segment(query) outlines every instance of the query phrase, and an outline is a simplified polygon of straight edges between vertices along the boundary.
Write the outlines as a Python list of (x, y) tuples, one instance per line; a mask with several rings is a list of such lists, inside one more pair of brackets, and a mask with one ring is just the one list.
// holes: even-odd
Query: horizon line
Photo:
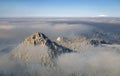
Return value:
[(21, 17), (23, 16), (19, 17), (18, 16), (14, 17), (0, 17), (1, 18), (120, 18), (120, 17), (111, 16), (105, 17), (101, 17), (97, 16), (93, 17), (87, 16), (89, 17), (84, 16), (86, 17), (79, 17), (81, 16), (77, 17), (73, 17), (69, 16), (70, 17), (66, 17), (62, 16), (64, 17), (58, 16), (52, 16), (54, 17), (50, 16), (37, 16), (39, 17), (35, 16), (25, 16)]

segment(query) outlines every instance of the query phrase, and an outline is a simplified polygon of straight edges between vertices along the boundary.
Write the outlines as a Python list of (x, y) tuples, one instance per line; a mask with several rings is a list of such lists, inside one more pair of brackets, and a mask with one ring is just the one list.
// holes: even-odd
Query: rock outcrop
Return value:
[(57, 43), (52, 41), (46, 36), (42, 33), (38, 32), (37, 32), (28, 37), (19, 45), (18, 46), (18, 47), (14, 49), (11, 53), (11, 57), (13, 58), (22, 60), (23, 62), (30, 63), (28, 62), (33, 63), (38, 63), (43, 65), (52, 66), (54, 65), (54, 59), (58, 57), (60, 55), (64, 53), (68, 53), (73, 51), (70, 49), (57, 44)]

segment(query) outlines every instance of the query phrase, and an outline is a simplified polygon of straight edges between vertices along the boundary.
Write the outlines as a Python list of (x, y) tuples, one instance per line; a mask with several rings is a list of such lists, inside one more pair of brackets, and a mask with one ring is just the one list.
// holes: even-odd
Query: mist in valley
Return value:
[[(120, 76), (120, 30), (119, 32), (120, 27), (119, 18), (69, 18), (71, 19), (63, 18), (10, 18), (12, 19), (6, 18), (1, 18), (0, 21), (0, 75), (3, 76)], [(27, 46), (23, 44), (22, 46), (22, 44), (26, 37), (27, 37), (34, 33), (35, 32), (41, 32), (47, 36), (51, 41), (55, 42), (59, 45), (61, 45), (74, 51), (72, 52), (59, 54), (57, 57), (51, 57), (50, 52), (48, 51), (52, 51), (46, 46), (39, 45), (37, 46)], [(85, 42), (87, 39), (89, 43), (89, 40), (104, 40), (105, 42), (104, 41), (105, 44), (100, 43), (99, 42), (97, 46), (93, 46), (97, 43), (93, 43), (94, 45), (92, 45), (88, 43), (84, 45), (83, 46), (84, 40), (81, 46), (79, 39), (83, 39), (81, 38), (85, 38)], [(60, 43), (55, 40), (59, 37), (63, 39), (63, 41)], [(64, 38), (66, 39), (65, 42), (66, 47), (62, 44), (64, 43)], [(43, 65), (42, 63), (44, 60), (45, 64)], [(69, 43), (68, 45), (66, 44)]]

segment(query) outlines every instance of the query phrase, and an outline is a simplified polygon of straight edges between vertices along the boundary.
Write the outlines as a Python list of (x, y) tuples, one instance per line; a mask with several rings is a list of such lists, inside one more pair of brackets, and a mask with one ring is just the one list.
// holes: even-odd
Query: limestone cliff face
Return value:
[(59, 56), (61, 54), (71, 52), (73, 51), (69, 49), (60, 45), (59, 45), (56, 43), (52, 41), (46, 36), (42, 33), (38, 32), (37, 32), (28, 37), (11, 52), (11, 57), (13, 58), (22, 60), (23, 62), (30, 63), (38, 63), (42, 65), (53, 66), (54, 66), (54, 58), (58, 58), (56, 57)]

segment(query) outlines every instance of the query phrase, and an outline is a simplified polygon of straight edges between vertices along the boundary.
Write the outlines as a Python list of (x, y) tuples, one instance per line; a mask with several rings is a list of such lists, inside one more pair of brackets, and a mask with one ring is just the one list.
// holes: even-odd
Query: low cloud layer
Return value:
[[(72, 53), (68, 53), (60, 55), (58, 58), (54, 59), (55, 63), (56, 63), (55, 67), (49, 67), (43, 66), (39, 63), (34, 63), (34, 60), (28, 63), (21, 61), (22, 60), (11, 59), (9, 53), (2, 56), (0, 56), (0, 75), (6, 76), (10, 75), (17, 76), (50, 76), (83, 76), (118, 76), (120, 75), (119, 70), (120, 72), (120, 55), (117, 50), (111, 48), (105, 47), (84, 47), (86, 48), (80, 51), (81, 52)], [(34, 53), (38, 53), (36, 52), (34, 51)], [(33, 50), (30, 51), (33, 52)]]
[(0, 29), (3, 30), (10, 30), (15, 29), (15, 26), (9, 25), (0, 25)]
[(102, 14), (98, 15), (98, 17), (108, 17), (108, 15), (106, 14)]
[(5, 25), (7, 26), (0, 25), (0, 30), (1, 28), (0, 33), (0, 38), (12, 38), (10, 37), (14, 38), (18, 37), (19, 39), (20, 37), (23, 38), (28, 34), (28, 35), (32, 33), (37, 31), (42, 32), (46, 34), (51, 36), (52, 37), (65, 36), (69, 36), (70, 34), (81, 33), (87, 32), (93, 29), (95, 27), (87, 26), (89, 25), (79, 24), (74, 24), (60, 23), (55, 24), (47, 23), (39, 23), (41, 24), (27, 25)]
[[(120, 76), (120, 52), (120, 46), (118, 45), (117, 47), (113, 45), (109, 46), (111, 47), (87, 47), (85, 46), (78, 50), (78, 52), (74, 53), (69, 53), (63, 54), (56, 58), (54, 60), (56, 64), (55, 67), (49, 67), (43, 66), (39, 63), (34, 63), (34, 60), (29, 63), (27, 63), (18, 59), (12, 58), (11, 57), (10, 53), (11, 51), (5, 53), (0, 51), (0, 75), (5, 76), (11, 75), (14, 76)], [(88, 33), (86, 34), (90, 35), (89, 33), (94, 30), (98, 30), (96, 31), (98, 32), (102, 30), (103, 33), (103, 30), (106, 31), (106, 29), (112, 33), (109, 33), (110, 37), (114, 31), (119, 33), (119, 20), (118, 18), (116, 22), (116, 19), (112, 20), (113, 22), (112, 24), (107, 24), (104, 22), (107, 22), (107, 21), (103, 19), (100, 21), (98, 20), (100, 19), (93, 19), (93, 22), (91, 19), (87, 19), (89, 20), (85, 22), (84, 19), (80, 21), (82, 22), (71, 20), (72, 21), (66, 20), (61, 22), (61, 21), (38, 21), (40, 20), (37, 21), (33, 19), (34, 20), (22, 21), (15, 21), (17, 20), (9, 21), (4, 23), (0, 23), (0, 38), (4, 38), (0, 40), (0, 45), (4, 46), (4, 47), (10, 45), (16, 44), (16, 41), (18, 41), (19, 43), (25, 39), (23, 38), (25, 38), (33, 33), (38, 31), (43, 33), (45, 34), (51, 39), (55, 38), (55, 39), (59, 36), (66, 36), (70, 38), (79, 36), (79, 34), (84, 33)], [(30, 50), (31, 55), (33, 55), (33, 53), (36, 60), (37, 61), (38, 61), (36, 55), (39, 55), (40, 51), (40, 50), (47, 51), (49, 50), (43, 49), (34, 49), (28, 48), (32, 50)], [(106, 35), (107, 34), (101, 33), (99, 34), (105, 37)], [(19, 51), (22, 51), (24, 55), (24, 50), (19, 49)], [(12, 46), (12, 48), (15, 48), (17, 46)], [(108, 20), (109, 23), (111, 20)], [(94, 22), (98, 22), (98, 23), (94, 23)], [(103, 23), (100, 24), (100, 22), (101, 22)], [(117, 23), (115, 24), (113, 24), (113, 23)], [(28, 57), (27, 54), (26, 57)], [(107, 39), (109, 38), (108, 36)], [(7, 41), (4, 40), (6, 39)], [(8, 42), (11, 41), (10, 43)]]
[(50, 36), (53, 36), (54, 33), (54, 37), (61, 36), (65, 36), (71, 34), (77, 34), (89, 32), (89, 33), (94, 30), (100, 31), (111, 32), (119, 33), (119, 28), (120, 28), (119, 24), (120, 20), (119, 18), (69, 18), (71, 19), (67, 18), (59, 18), (61, 19), (53, 18), (24, 18), (13, 18), (9, 19), (5, 18), (7, 19), (1, 19), (0, 22), (0, 38), (13, 38), (17, 39), (20, 38), (22, 39), (26, 37), (26, 36), (31, 34), (32, 33), (37, 31), (42, 32)]

